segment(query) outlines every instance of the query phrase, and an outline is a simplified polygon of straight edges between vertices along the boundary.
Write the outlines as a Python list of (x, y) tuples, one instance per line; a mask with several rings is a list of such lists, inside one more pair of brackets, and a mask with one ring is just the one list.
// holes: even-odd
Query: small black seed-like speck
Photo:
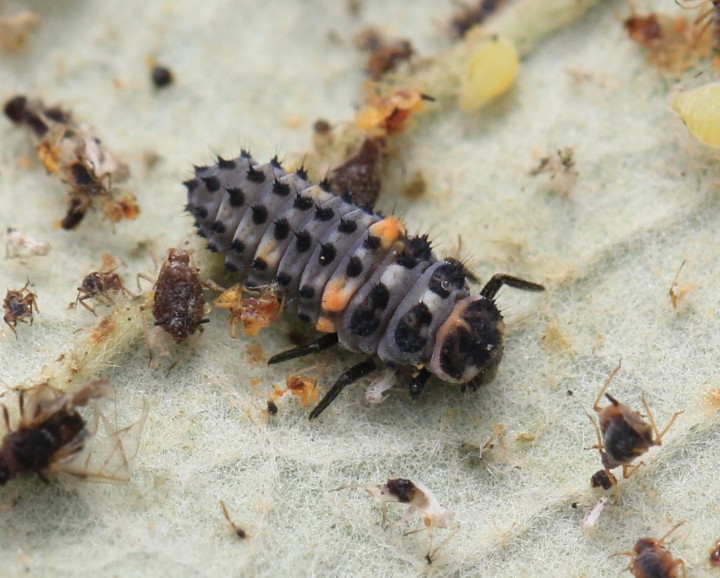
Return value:
[(216, 221), (211, 225), (211, 230), (212, 230), (220, 234), (221, 234), (225, 233), (226, 229), (226, 228), (225, 224), (220, 221)]
[(333, 218), (335, 212), (329, 207), (323, 208), (322, 206), (316, 205), (315, 208), (315, 219), (325, 222)]
[(302, 299), (312, 299), (315, 295), (315, 290), (312, 286), (304, 285), (299, 289), (298, 296)]
[(277, 274), (274, 281), (279, 285), (285, 287), (289, 285), (292, 281), (292, 277), (288, 274), (283, 272)]
[(163, 88), (169, 86), (173, 81), (173, 77), (172, 73), (169, 68), (164, 66), (158, 65), (152, 69), (151, 74), (151, 78), (153, 83), (156, 88)]
[(294, 207), (302, 211), (308, 210), (314, 206), (313, 198), (309, 197), (305, 197), (298, 193), (295, 198), (294, 203)]
[(235, 187), (227, 189), (226, 190), (227, 195), (228, 193), (230, 206), (235, 207), (240, 207), (244, 205), (245, 200), (245, 196), (242, 190)]
[(238, 239), (234, 239), (236, 240), (233, 240), (230, 246), (231, 250), (237, 253), (241, 253), (245, 251), (245, 246), (243, 242)]
[(283, 218), (275, 221), (273, 233), (276, 240), (282, 240), (286, 239), (289, 234), (290, 230), (289, 224), (287, 220)]
[(214, 193), (220, 189), (220, 181), (215, 177), (203, 177), (202, 180), (204, 182), (207, 189), (210, 193)]
[(219, 168), (225, 170), (231, 170), (236, 168), (236, 164), (234, 160), (230, 159), (225, 159), (219, 156), (217, 158)]
[(255, 258), (252, 263), (252, 268), (259, 271), (264, 271), (266, 270), (268, 266), (266, 261), (260, 258)]
[(342, 217), (338, 226), (338, 231), (340, 232), (349, 234), (355, 232), (357, 229), (357, 223), (352, 220), (347, 220)]
[(265, 176), (264, 172), (255, 170), (251, 165), (246, 171), (248, 180), (254, 183), (263, 183), (265, 180)]
[(319, 263), (324, 266), (330, 264), (334, 259), (336, 255), (336, 249), (332, 244), (328, 243), (322, 245), (319, 257)]
[(350, 260), (347, 266), (346, 271), (347, 276), (351, 278), (357, 277), (361, 274), (363, 269), (362, 262), (359, 257), (353, 256)]
[(381, 241), (379, 237), (371, 236), (373, 235), (368, 235), (364, 242), (364, 247), (374, 251), (378, 249), (381, 245)]
[(307, 251), (311, 248), (312, 240), (311, 235), (307, 231), (303, 230), (295, 233), (296, 237), (296, 242), (297, 252), (302, 253)]
[(252, 213), (252, 219), (254, 224), (258, 225), (262, 224), (266, 222), (268, 218), (268, 211), (266, 207), (262, 205), (255, 205), (251, 207)]
[(286, 183), (280, 182), (277, 178), (273, 184), (273, 193), (283, 197), (288, 195), (290, 192), (290, 186)]

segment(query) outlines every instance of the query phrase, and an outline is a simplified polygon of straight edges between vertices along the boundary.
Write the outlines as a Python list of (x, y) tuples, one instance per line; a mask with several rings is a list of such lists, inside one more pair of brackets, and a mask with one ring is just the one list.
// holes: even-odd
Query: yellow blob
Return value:
[(326, 317), (320, 317), (317, 322), (316, 327), (317, 330), (324, 333), (332, 333), (336, 332), (336, 328), (334, 323), (330, 319)]
[(325, 289), (322, 299), (322, 307), (324, 311), (336, 313), (344, 310), (349, 300), (349, 296), (345, 290), (345, 284), (343, 280), (339, 280), (334, 282), (329, 283)]
[(390, 248), (397, 238), (405, 234), (405, 226), (397, 217), (390, 215), (381, 221), (376, 223), (369, 228), (369, 235), (380, 238), (382, 248), (386, 250)]
[(694, 137), (703, 143), (711, 147), (720, 147), (720, 83), (714, 83), (689, 91), (680, 93), (671, 101), (671, 108), (678, 114)]
[(458, 103), (461, 110), (468, 112), (476, 111), (495, 98), (509, 90), (515, 82), (520, 66), (518, 53), (513, 43), (509, 41), (500, 39), (483, 44), (477, 49), (468, 62), (464, 75), (461, 80), (459, 99)]

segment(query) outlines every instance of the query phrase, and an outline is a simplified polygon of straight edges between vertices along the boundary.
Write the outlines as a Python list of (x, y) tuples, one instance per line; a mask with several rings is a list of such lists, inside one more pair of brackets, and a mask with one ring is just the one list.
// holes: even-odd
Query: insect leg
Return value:
[(338, 338), (337, 333), (330, 333), (324, 335), (314, 342), (309, 345), (292, 349), (275, 355), (270, 358), (267, 365), (272, 365), (278, 363), (305, 356), (330, 348), (338, 343)]
[(481, 291), (481, 295), (488, 299), (493, 299), (499, 290), (504, 284), (514, 288), (528, 291), (539, 292), (545, 290), (544, 286), (534, 283), (512, 276), (505, 274), (495, 274), (486, 284)]
[(313, 410), (310, 414), (309, 419), (313, 420), (319, 416), (335, 399), (342, 391), (346, 387), (354, 382), (378, 369), (375, 357), (371, 357), (355, 365), (346, 371), (340, 376), (332, 387)]

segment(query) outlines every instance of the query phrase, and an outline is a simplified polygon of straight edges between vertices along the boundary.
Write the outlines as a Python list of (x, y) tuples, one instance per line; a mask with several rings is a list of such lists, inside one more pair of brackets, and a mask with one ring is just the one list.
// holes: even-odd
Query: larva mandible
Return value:
[(418, 396), (432, 373), (444, 382), (477, 385), (492, 380), (503, 353), (504, 320), (493, 299), (503, 285), (529, 291), (543, 291), (543, 286), (504, 274), (494, 274), (478, 295), (470, 295), (468, 280), (471, 276), (461, 262), (451, 258), (439, 259), (433, 252), (427, 235), (408, 236), (401, 221), (396, 216), (382, 216), (352, 203), (350, 198), (334, 196), (326, 182), (312, 185), (303, 169), (287, 174), (276, 158), (261, 166), (246, 151), (231, 161), (221, 158), (212, 166), (195, 167), (195, 177), (185, 182), (188, 193), (187, 211), (193, 215), (199, 234), (208, 239), (208, 249), (226, 254), (226, 268), (246, 276), (245, 285), (253, 288), (275, 283), (281, 290), (288, 308), (323, 334), (315, 343), (273, 356), (268, 363), (272, 364), (317, 352), (339, 343), (343, 348), (370, 356), (344, 372), (310, 414), (311, 420), (319, 416), (347, 385), (385, 365), (412, 365), (417, 369), (409, 385), (411, 395)]

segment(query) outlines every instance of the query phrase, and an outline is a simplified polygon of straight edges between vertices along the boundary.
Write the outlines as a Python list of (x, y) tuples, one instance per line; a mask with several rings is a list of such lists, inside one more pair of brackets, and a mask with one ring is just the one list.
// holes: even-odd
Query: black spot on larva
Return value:
[(267, 269), (268, 265), (266, 261), (264, 259), (260, 258), (255, 258), (252, 262), (251, 267), (255, 270), (261, 271), (265, 271)]
[(352, 334), (362, 337), (367, 337), (373, 334), (380, 326), (380, 321), (379, 317), (375, 315), (375, 311), (371, 307), (363, 306), (357, 307), (353, 312), (350, 319), (349, 330)]
[(382, 283), (378, 283), (372, 290), (370, 294), (370, 298), (374, 308), (384, 310), (388, 305), (390, 296), (388, 288)]
[(207, 233), (200, 228), (199, 229), (200, 225), (196, 220), (195, 225), (197, 228), (198, 226), (197, 234), (202, 238), (207, 238)]
[(276, 155), (271, 158), (270, 163), (273, 168), (280, 170), (282, 170), (282, 166), (280, 161), (279, 160), (277, 155)]
[(225, 261), (224, 266), (225, 270), (232, 272), (236, 272), (239, 270), (238, 269), (233, 263)]
[(346, 271), (346, 275), (351, 278), (354, 278), (358, 276), (362, 273), (363, 267), (362, 262), (358, 256), (352, 256), (347, 266)]
[(323, 222), (328, 221), (333, 218), (335, 213), (331, 207), (322, 208), (324, 207), (317, 205), (315, 207), (315, 219)]
[(349, 234), (355, 232), (357, 229), (357, 223), (351, 219), (347, 219), (341, 218), (338, 227), (338, 231), (340, 232)]
[(323, 178), (318, 184), (323, 191), (327, 192), (331, 192), (331, 186), (329, 181), (327, 178)]
[(303, 313), (299, 313), (297, 318), (306, 323), (310, 323), (311, 322), (311, 318), (307, 314)]
[(296, 237), (296, 248), (299, 253), (303, 253), (309, 250), (312, 244), (312, 237), (308, 231), (303, 230), (295, 233)]
[(234, 239), (231, 244), (229, 249), (233, 251), (233, 252), (240, 253), (244, 252), (245, 248), (245, 244), (240, 240), (238, 239)]
[(451, 293), (453, 289), (460, 290), (464, 288), (466, 283), (465, 267), (459, 261), (449, 258), (440, 266), (434, 271), (428, 283), (428, 288), (433, 292), (443, 298), (447, 298)]
[(251, 160), (252, 158), (250, 153), (249, 150), (243, 149), (241, 149), (240, 156), (245, 159), (247, 160)]
[(218, 251), (218, 249), (216, 245), (212, 243), (209, 242), (207, 245), (207, 249), (211, 252), (213, 253), (217, 253)]
[(308, 174), (305, 168), (301, 167), (295, 171), (295, 174), (300, 178), (304, 180), (308, 180)]
[(298, 295), (301, 299), (312, 299), (315, 295), (315, 289), (311, 286), (307, 285), (303, 285), (299, 290)]
[(318, 261), (322, 266), (326, 266), (330, 264), (335, 259), (336, 255), (336, 250), (334, 246), (329, 243), (325, 243), (327, 244), (322, 244), (320, 253)]
[(286, 239), (290, 231), (290, 227), (289, 223), (287, 219), (283, 218), (284, 219), (279, 219), (274, 222), (273, 236), (277, 240), (282, 240)]
[(266, 177), (263, 171), (258, 171), (251, 165), (246, 172), (248, 180), (254, 183), (259, 184), (264, 182)]
[(194, 165), (194, 173), (197, 175), (199, 175), (199, 173), (204, 172), (209, 168), (208, 166), (198, 165)]
[(277, 274), (274, 281), (279, 285), (285, 287), (289, 285), (292, 281), (292, 277), (286, 273), (282, 272)]
[(225, 170), (231, 170), (236, 168), (236, 162), (231, 159), (225, 159), (219, 156), (217, 158), (218, 168)]
[(245, 201), (245, 196), (243, 191), (240, 188), (235, 187), (226, 189), (229, 199), (230, 206), (235, 207), (240, 207), (244, 205)]
[(310, 197), (305, 197), (298, 193), (295, 198), (294, 203), (294, 207), (300, 210), (300, 211), (304, 211), (308, 210), (314, 206), (314, 200)]
[(258, 225), (262, 224), (266, 222), (268, 218), (268, 211), (266, 207), (262, 205), (255, 205), (251, 207), (252, 213), (252, 219), (254, 224)]
[(226, 229), (226, 228), (225, 224), (221, 221), (215, 221), (211, 226), (211, 230), (220, 234), (221, 234), (225, 233)]
[(195, 206), (197, 207), (193, 207), (193, 214), (199, 219), (206, 219), (208, 215), (208, 213), (207, 209), (203, 206)]
[(432, 315), (427, 306), (423, 303), (419, 303), (411, 308), (400, 320), (395, 330), (394, 339), (396, 346), (401, 352), (408, 353), (415, 353), (423, 349), (428, 339), (427, 330), (428, 325), (432, 322)]
[(186, 181), (182, 183), (187, 189), (189, 193), (191, 193), (196, 190), (199, 184), (199, 180), (197, 179), (191, 179)]
[(276, 179), (273, 184), (273, 193), (283, 197), (288, 195), (290, 192), (290, 186), (286, 183), (284, 183)]
[(208, 192), (213, 193), (220, 189), (220, 181), (215, 177), (202, 177), (202, 180), (207, 188)]
[(365, 248), (369, 249), (373, 251), (377, 250), (381, 245), (381, 239), (372, 235), (368, 235), (363, 243)]
[(412, 269), (420, 262), (425, 262), (429, 260), (432, 254), (431, 246), (426, 235), (410, 238), (403, 252), (398, 256), (397, 261), (398, 264), (408, 269)]

